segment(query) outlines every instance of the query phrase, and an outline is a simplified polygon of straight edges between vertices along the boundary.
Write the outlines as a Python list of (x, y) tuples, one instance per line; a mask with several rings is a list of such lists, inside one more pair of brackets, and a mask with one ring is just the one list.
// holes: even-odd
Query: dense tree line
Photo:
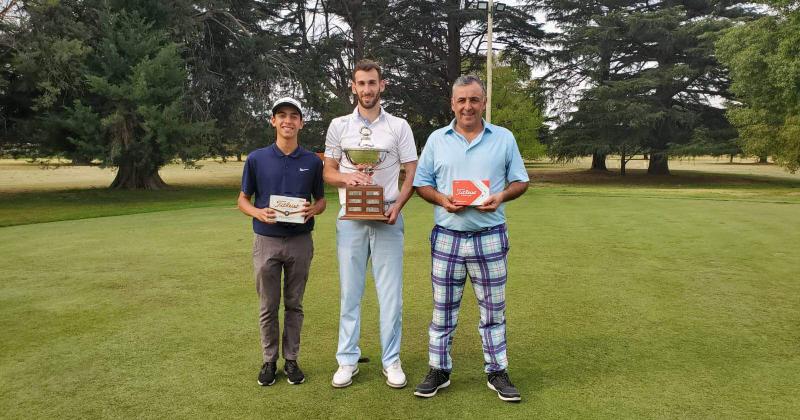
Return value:
[[(123, 188), (160, 188), (159, 168), (176, 158), (190, 166), (198, 158), (209, 156), (238, 156), (268, 142), (273, 134), (267, 125), (268, 103), (282, 94), (301, 96), (310, 110), (303, 141), (316, 149), (323, 144), (324, 130), (331, 117), (351, 111), (354, 104), (349, 85), (351, 65), (365, 56), (383, 63), (389, 85), (384, 97), (387, 109), (410, 120), (417, 138), (424, 141), (428, 133), (451, 118), (448, 108), (449, 86), (461, 73), (481, 70), (484, 56), (486, 25), (483, 12), (461, 9), (459, 1), (259, 0), (190, 1), (120, 0), (7, 1), (11, 11), (2, 22), (2, 79), (2, 129), (0, 147), (5, 153), (36, 157), (63, 156), (78, 162), (94, 162), (120, 168), (112, 186)], [(522, 7), (499, 16), (495, 31), (511, 62), (523, 66), (529, 63), (543, 34), (529, 11)]]
[(718, 42), (718, 49), (721, 60), (729, 67), (733, 83), (731, 87), (736, 99), (728, 110), (728, 117), (738, 130), (744, 147), (749, 153), (763, 156), (770, 155), (792, 172), (800, 168), (800, 1), (774, 0), (769, 2), (773, 12), (754, 21), (730, 29)]
[(624, 175), (624, 164), (633, 154), (649, 155), (649, 174), (669, 174), (668, 157), (678, 155), (715, 154), (736, 154), (741, 151), (735, 141), (737, 134), (725, 118), (723, 101), (731, 97), (729, 89), (730, 82), (726, 69), (716, 60), (715, 43), (725, 31), (739, 20), (748, 19), (756, 13), (745, 2), (732, 0), (639, 1), (597, 0), (588, 2), (565, 0), (545, 0), (540, 3), (547, 10), (549, 19), (557, 23), (562, 30), (552, 39), (553, 49), (548, 58), (552, 72), (544, 80), (562, 106), (558, 128), (554, 130), (550, 146), (552, 155), (564, 159), (593, 154), (602, 162), (606, 154), (620, 155)]
[[(460, 74), (483, 72), (486, 53), (486, 12), (463, 8), (461, 0), (174, 0), (33, 0), (0, 2), (0, 153), (30, 157), (66, 157), (77, 163), (93, 163), (120, 168), (112, 186), (122, 188), (160, 188), (159, 168), (176, 159), (190, 165), (203, 156), (238, 157), (271, 141), (272, 132), (267, 121), (270, 100), (288, 93), (302, 98), (310, 110), (302, 141), (311, 148), (321, 148), (328, 120), (351, 111), (354, 104), (349, 84), (352, 63), (364, 57), (382, 62), (388, 83), (383, 102), (389, 112), (408, 118), (420, 147), (431, 130), (450, 121), (449, 87)], [(620, 155), (623, 163), (636, 153), (650, 156), (650, 174), (668, 173), (667, 156), (705, 154), (741, 154), (736, 128), (741, 129), (746, 153), (770, 154), (791, 167), (796, 126), (796, 96), (786, 72), (777, 72), (769, 89), (753, 89), (752, 69), (736, 64), (749, 62), (740, 54), (756, 54), (788, 60), (797, 25), (796, 2), (774, 0), (782, 15), (754, 21), (764, 11), (735, 0), (612, 1), (532, 0), (495, 15), (495, 41), (503, 50), (495, 72), (495, 120), (519, 133), (521, 149), (532, 159), (546, 152), (539, 140), (546, 139), (548, 155), (564, 160), (592, 154), (598, 167), (604, 168), (606, 154)], [(555, 129), (543, 137), (542, 110), (550, 103)], [(744, 32), (753, 33), (747, 52), (737, 51), (731, 40)], [(534, 15), (544, 11), (557, 32), (545, 33)], [(534, 81), (530, 71), (538, 66), (547, 68), (547, 76)], [(731, 74), (737, 101), (727, 114), (725, 100), (732, 100)], [(770, 38), (757, 33), (783, 26)], [(716, 47), (731, 71), (717, 61)]]

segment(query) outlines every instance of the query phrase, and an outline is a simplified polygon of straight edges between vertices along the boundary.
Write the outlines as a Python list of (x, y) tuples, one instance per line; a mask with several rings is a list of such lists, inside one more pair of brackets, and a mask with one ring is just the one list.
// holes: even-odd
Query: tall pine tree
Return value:
[(152, 23), (135, 13), (123, 11), (103, 11), (100, 16), (100, 37), (88, 59), (87, 89), (89, 94), (78, 100), (54, 118), (72, 133), (68, 139), (86, 155), (100, 160), (103, 164), (117, 167), (118, 171), (111, 187), (130, 189), (158, 189), (166, 186), (157, 172), (160, 168), (175, 158), (188, 162), (206, 152), (207, 145), (202, 141), (210, 128), (210, 123), (190, 122), (185, 111), (186, 73), (185, 64), (179, 53), (177, 44), (170, 42), (164, 32), (154, 28)]
[[(717, 137), (699, 135), (698, 131), (719, 130), (720, 119), (704, 120), (704, 116), (719, 115), (719, 98), (729, 97), (727, 75), (714, 56), (714, 42), (731, 23), (730, 19), (746, 13), (735, 1), (702, 1), (618, 2), (596, 2), (598, 12), (582, 22), (576, 20), (572, 28), (560, 36), (562, 47), (577, 53), (564, 53), (567, 72), (577, 72), (580, 84), (576, 109), (567, 111), (563, 129), (556, 133), (555, 154), (572, 158), (593, 149), (604, 149), (611, 153), (630, 154), (631, 149), (650, 155), (648, 174), (669, 174), (668, 156), (686, 150), (685, 146), (699, 138), (712, 139)], [(574, 7), (573, 2), (549, 1), (549, 8)], [(572, 20), (572, 15), (565, 9), (564, 14)]]
[(53, 3), (27, 3), (24, 9), (27, 17), (14, 58), (14, 68), (19, 76), (14, 89), (27, 97), (28, 103), (22, 105), (30, 111), (19, 121), (37, 156), (48, 157), (62, 155), (79, 162), (99, 161), (101, 165), (119, 168), (112, 188), (160, 188), (165, 185), (158, 174), (159, 168), (175, 159), (191, 164), (194, 159), (207, 154), (209, 134), (213, 132), (211, 123), (195, 122), (189, 115), (186, 95), (188, 76), (180, 46), (169, 38), (175, 33), (165, 30), (174, 15), (176, 3), (166, 5), (148, 0), (120, 2), (66, 0)]

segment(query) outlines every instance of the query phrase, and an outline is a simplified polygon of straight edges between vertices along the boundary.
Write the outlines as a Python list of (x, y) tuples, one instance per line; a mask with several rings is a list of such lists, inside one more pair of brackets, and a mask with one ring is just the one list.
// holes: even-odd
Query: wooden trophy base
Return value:
[(384, 202), (383, 187), (375, 185), (370, 185), (366, 186), (350, 186), (346, 187), (346, 191), (345, 214), (339, 219), (346, 220), (363, 220), (386, 221), (390, 219), (384, 215)]

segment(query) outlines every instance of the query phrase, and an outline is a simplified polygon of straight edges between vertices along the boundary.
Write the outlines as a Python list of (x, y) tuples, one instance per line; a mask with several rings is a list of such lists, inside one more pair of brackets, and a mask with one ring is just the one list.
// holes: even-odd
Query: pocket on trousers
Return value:
[(434, 227), (431, 232), (429, 236), (429, 242), (432, 250), (434, 248), (435, 242), (438, 235), (438, 231), (436, 227)]
[(260, 255), (261, 251), (261, 245), (259, 239), (259, 235), (255, 233), (254, 237), (252, 251), (252, 256), (254, 259)]
[(503, 231), (502, 233), (501, 240), (501, 245), (504, 256), (505, 254), (506, 256), (510, 249), (510, 244), (508, 235), (507, 231)]

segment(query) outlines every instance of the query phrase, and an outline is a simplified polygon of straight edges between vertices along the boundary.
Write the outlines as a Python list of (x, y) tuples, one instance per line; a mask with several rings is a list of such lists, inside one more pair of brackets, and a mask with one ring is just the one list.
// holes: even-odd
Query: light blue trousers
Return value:
[(365, 287), (367, 261), (371, 259), (380, 312), (380, 336), (383, 366), (387, 367), (399, 359), (402, 328), (402, 296), (404, 224), (401, 214), (394, 226), (378, 221), (337, 220), (337, 246), (340, 280), (340, 311), (339, 340), (336, 358), (340, 365), (355, 365), (362, 354), (359, 347), (361, 303)]

